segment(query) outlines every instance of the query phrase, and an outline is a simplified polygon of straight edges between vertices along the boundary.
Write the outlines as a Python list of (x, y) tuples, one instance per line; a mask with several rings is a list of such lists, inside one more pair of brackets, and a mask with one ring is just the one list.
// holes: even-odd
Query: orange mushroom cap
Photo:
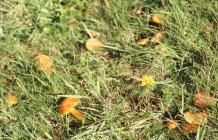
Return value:
[(183, 131), (187, 133), (188, 134), (192, 133), (196, 133), (198, 129), (200, 126), (201, 125), (195, 124), (186, 123), (184, 126)]
[(177, 122), (174, 120), (169, 120), (167, 123), (167, 127), (170, 129), (175, 129), (177, 126)]
[(63, 115), (65, 115), (73, 111), (75, 106), (78, 104), (79, 100), (78, 98), (76, 98), (68, 97), (64, 99), (61, 103), (59, 107), (59, 113)]

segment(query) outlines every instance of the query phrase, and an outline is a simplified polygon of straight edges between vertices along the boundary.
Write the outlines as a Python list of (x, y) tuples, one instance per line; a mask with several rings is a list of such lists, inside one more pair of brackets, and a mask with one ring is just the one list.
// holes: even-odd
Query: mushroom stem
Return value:
[(84, 122), (85, 118), (85, 117), (83, 113), (79, 111), (74, 108), (70, 113), (76, 118), (82, 122)]

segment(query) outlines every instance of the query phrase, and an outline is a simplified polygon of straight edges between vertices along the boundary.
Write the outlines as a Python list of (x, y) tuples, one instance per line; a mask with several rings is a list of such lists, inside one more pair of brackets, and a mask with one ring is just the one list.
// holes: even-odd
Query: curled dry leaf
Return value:
[(164, 23), (164, 16), (162, 15), (155, 14), (157, 15), (152, 15), (150, 19), (150, 22), (154, 24), (161, 25), (165, 24)]
[(141, 39), (138, 41), (137, 42), (138, 45), (143, 46), (144, 46), (149, 44), (150, 40), (149, 38), (145, 38)]
[(194, 105), (201, 109), (203, 109), (208, 106), (211, 106), (216, 104), (216, 100), (212, 97), (211, 97), (209, 93), (200, 92), (196, 94), (195, 93), (194, 100)]
[(174, 120), (170, 120), (168, 121), (167, 122), (167, 127), (170, 129), (175, 129), (177, 126), (178, 125), (176, 121)]
[(36, 66), (39, 71), (43, 71), (46, 72), (50, 74), (53, 72), (53, 61), (51, 57), (46, 55), (40, 54), (38, 54), (35, 58), (36, 62)]
[(200, 125), (196, 124), (194, 124), (186, 123), (183, 128), (183, 131), (189, 134), (192, 133), (196, 133)]
[(17, 96), (16, 96), (9, 94), (4, 98), (5, 103), (11, 105), (16, 105), (18, 103), (18, 99)]
[(206, 123), (208, 118), (208, 115), (207, 114), (203, 112), (195, 113), (190, 112), (186, 112), (182, 115), (184, 115), (184, 118), (187, 122), (191, 124), (195, 124), (199, 125), (203, 123)]
[(157, 33), (151, 38), (151, 42), (154, 43), (158, 43), (156, 42), (162, 41), (160, 40), (164, 37), (164, 33), (163, 32), (159, 32)]
[(103, 46), (103, 44), (100, 40), (93, 38), (91, 38), (87, 40), (86, 43), (86, 48), (91, 51), (94, 52), (98, 49)]

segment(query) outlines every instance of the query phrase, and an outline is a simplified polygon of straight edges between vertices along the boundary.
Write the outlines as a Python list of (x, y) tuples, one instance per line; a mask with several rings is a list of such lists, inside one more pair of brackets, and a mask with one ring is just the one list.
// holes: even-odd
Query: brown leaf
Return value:
[(174, 120), (170, 120), (168, 121), (167, 122), (167, 127), (170, 129), (175, 129), (177, 126), (178, 125), (176, 121)]
[(46, 55), (40, 54), (38, 54), (35, 58), (36, 62), (36, 66), (39, 71), (43, 71), (46, 72), (50, 74), (53, 72), (53, 61), (51, 57)]
[(94, 52), (98, 49), (103, 46), (103, 44), (100, 40), (93, 38), (91, 38), (87, 40), (86, 43), (86, 48), (91, 51)]
[(143, 46), (144, 46), (149, 44), (150, 40), (149, 38), (145, 38), (141, 39), (138, 41), (137, 42), (138, 45)]
[(164, 37), (164, 33), (163, 32), (159, 32), (157, 33), (151, 38), (151, 42), (154, 43), (158, 43), (156, 42), (162, 41), (160, 40)]
[(184, 126), (183, 131), (189, 134), (192, 133), (196, 133), (199, 127), (199, 125), (198, 124), (194, 124), (186, 123)]
[(196, 94), (195, 93), (194, 101), (194, 105), (201, 109), (203, 109), (208, 106), (211, 106), (216, 104), (216, 100), (212, 97), (211, 97), (209, 93), (200, 92)]
[(189, 123), (192, 124), (196, 124), (200, 125), (200, 124), (208, 122), (207, 121), (208, 115), (207, 114), (203, 112), (195, 113), (190, 112), (186, 112), (182, 115), (184, 115), (184, 119)]
[(18, 100), (17, 96), (16, 96), (9, 94), (4, 98), (5, 103), (10, 105), (14, 105), (18, 103)]

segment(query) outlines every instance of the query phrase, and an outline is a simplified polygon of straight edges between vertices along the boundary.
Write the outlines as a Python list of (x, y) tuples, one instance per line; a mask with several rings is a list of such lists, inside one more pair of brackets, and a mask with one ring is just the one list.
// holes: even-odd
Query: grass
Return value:
[[(178, 140), (189, 139), (201, 140), (206, 139), (215, 140), (218, 136), (217, 106), (211, 107), (204, 110), (209, 115), (209, 122), (195, 134), (187, 134), (183, 132), (181, 124), (176, 130), (169, 130), (166, 126), (165, 122), (176, 117), (182, 125), (184, 121), (182, 113), (186, 111), (200, 112), (192, 103), (194, 94), (200, 91), (210, 92), (213, 96), (217, 96), (218, 84), (218, 10), (218, 4), (216, 0), (209, 1), (205, 0), (198, 1), (188, 0), (129, 0), (71, 0), (51, 0), (47, 1), (41, 0), (0, 0), (0, 115), (0, 139), (7, 139), (99, 139), (172, 139)], [(71, 116), (61, 116), (57, 110), (61, 97), (69, 95), (81, 98), (78, 107), (86, 116), (86, 120), (83, 125)], [(54, 59), (55, 72), (51, 75), (38, 71), (35, 66), (34, 58), (38, 51), (50, 56)], [(155, 43), (144, 47), (137, 45), (136, 41), (142, 37), (151, 37), (155, 32), (165, 31), (165, 38), (157, 44), (167, 49), (161, 53), (155, 50)], [(85, 48), (85, 43), (89, 36), (85, 27), (94, 35), (106, 44), (104, 49), (96, 53), (92, 53)], [(152, 75), (158, 83), (152, 87), (140, 87), (138, 79), (145, 74)], [(166, 19), (164, 26), (149, 25), (149, 17), (153, 14), (162, 14)], [(8, 93), (18, 96), (19, 100), (18, 104), (14, 106), (5, 105), (3, 98)], [(135, 10), (142, 6), (143, 15), (137, 16)]]

